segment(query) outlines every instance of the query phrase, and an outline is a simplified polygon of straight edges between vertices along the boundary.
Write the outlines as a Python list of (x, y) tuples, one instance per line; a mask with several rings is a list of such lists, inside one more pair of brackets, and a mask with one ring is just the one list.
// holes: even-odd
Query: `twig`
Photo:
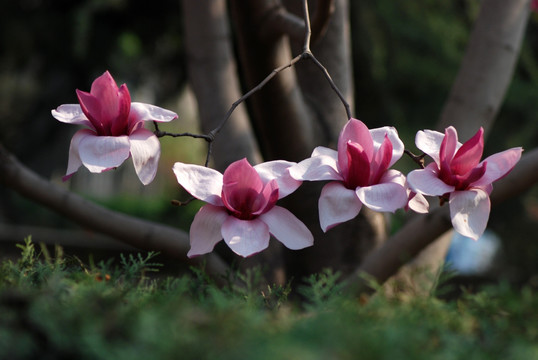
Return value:
[(425, 153), (418, 155), (413, 154), (412, 152), (406, 149), (404, 149), (404, 153), (408, 155), (420, 168), (424, 169), (425, 167), (424, 159), (426, 155)]
[[(293, 66), (300, 61), (304, 59), (311, 59), (314, 63), (322, 72), (333, 90), (338, 96), (345, 108), (348, 119), (351, 118), (351, 113), (350, 106), (345, 99), (343, 95), (332, 79), (328, 71), (311, 52), (310, 47), (312, 32), (307, 0), (303, 0), (303, 11), (305, 27), (304, 30), (304, 43), (302, 53), (294, 57), (290, 62), (275, 69), (268, 75), (257, 85), (246, 93), (233, 103), (219, 124), (215, 128), (205, 135), (189, 133), (171, 133), (159, 130), (158, 123), (154, 122), (155, 128), (155, 135), (159, 137), (167, 136), (176, 137), (183, 137), (202, 138), (208, 142), (208, 150), (206, 155), (205, 166), (207, 167), (209, 163), (212, 151), (212, 144), (218, 134), (225, 125), (237, 107), (255, 93), (262, 89), (265, 85), (279, 73)], [(329, 14), (333, 3), (329, 1), (324, 6), (325, 12)]]

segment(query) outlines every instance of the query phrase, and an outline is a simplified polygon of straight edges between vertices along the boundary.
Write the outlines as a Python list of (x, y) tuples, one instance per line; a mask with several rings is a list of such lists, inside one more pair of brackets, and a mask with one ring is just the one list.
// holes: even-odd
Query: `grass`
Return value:
[(475, 294), (467, 294), (455, 301), (444, 301), (432, 296), (386, 296), (381, 290), (375, 295), (358, 299), (342, 294), (338, 285), (338, 274), (327, 271), (308, 278), (296, 289), (300, 296), (291, 292), (291, 286), (266, 286), (257, 270), (231, 274), (228, 286), (218, 287), (199, 269), (193, 269), (191, 273), (175, 277), (155, 276), (161, 267), (152, 261), (155, 253), (121, 256), (118, 262), (83, 263), (80, 259), (66, 255), (58, 247), (54, 256), (27, 239), (21, 247), (21, 257), (15, 261), (5, 261), (0, 268), (0, 359), (289, 359), (538, 359), (538, 297), (535, 290), (528, 288), (514, 289), (506, 285), (491, 287)]

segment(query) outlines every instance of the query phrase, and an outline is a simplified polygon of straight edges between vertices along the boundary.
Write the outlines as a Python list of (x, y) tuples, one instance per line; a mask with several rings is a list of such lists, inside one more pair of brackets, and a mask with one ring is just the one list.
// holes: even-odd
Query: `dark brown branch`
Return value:
[(345, 99), (345, 98), (332, 79), (326, 68), (324, 67), (312, 53), (309, 52), (304, 54), (306, 58), (307, 57), (313, 61), (316, 66), (320, 69), (325, 77), (329, 83), (332, 89), (337, 95), (342, 103), (346, 111), (347, 117), (350, 120), (352, 116), (351, 111), (349, 103)]
[[(390, 277), (396, 274), (403, 265), (413, 258), (422, 250), (445, 232), (451, 228), (451, 224), (448, 207), (444, 206), (436, 209), (427, 215), (415, 217), (410, 221), (396, 234), (389, 239), (380, 247), (368, 255), (353, 275), (347, 279), (348, 290), (358, 292), (356, 293), (373, 291), (361, 276), (365, 274), (381, 285)], [(491, 198), (492, 205), (496, 205), (509, 198), (516, 196), (538, 183), (538, 148), (525, 154), (513, 170), (504, 178), (495, 183)]]
[(203, 134), (196, 134), (187, 132), (181, 133), (172, 133), (160, 130), (159, 127), (158, 123), (154, 121), (155, 130), (154, 133), (158, 138), (167, 136), (172, 137), (185, 137), (200, 138), (204, 139), (209, 142), (214, 140), (211, 136)]
[(80, 196), (44, 179), (23, 165), (0, 144), (0, 184), (9, 187), (21, 195), (50, 209), (66, 217), (82, 226), (110, 236), (124, 243), (139, 249), (161, 251), (164, 255), (194, 264), (206, 261), (206, 270), (213, 275), (225, 274), (229, 267), (215, 254), (209, 254), (205, 257), (192, 260), (188, 260), (186, 255), (190, 247), (189, 243), (188, 234), (178, 229), (133, 217), (107, 209), (85, 199)]
[(425, 168), (425, 164), (424, 159), (426, 155), (427, 154), (416, 155), (410, 151), (406, 149), (404, 149), (404, 153), (410, 157), (421, 169), (424, 169)]

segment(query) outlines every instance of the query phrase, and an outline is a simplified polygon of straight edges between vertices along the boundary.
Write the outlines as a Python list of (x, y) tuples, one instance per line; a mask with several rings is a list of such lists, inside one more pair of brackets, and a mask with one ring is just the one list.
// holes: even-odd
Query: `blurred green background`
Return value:
[[(50, 110), (62, 104), (76, 102), (75, 89), (89, 90), (92, 81), (107, 69), (119, 83), (127, 83), (134, 101), (147, 102), (176, 111), (180, 119), (161, 128), (170, 131), (198, 131), (195, 102), (187, 86), (181, 9), (179, 0), (165, 0), (155, 3), (139, 0), (22, 0), (5, 2), (0, 13), (0, 141), (25, 164), (58, 184), (66, 171), (69, 142), (77, 127), (60, 123), (50, 116)], [(414, 152), (414, 135), (417, 130), (434, 127), (458, 69), (472, 25), (480, 6), (479, 0), (417, 0), (411, 1), (350, 1), (350, 8), (356, 100), (356, 116), (371, 126), (395, 125), (408, 148)], [(112, 208), (187, 229), (198, 204), (177, 208), (170, 205), (170, 199), (187, 199), (175, 181), (170, 168), (175, 161), (202, 163), (205, 149), (204, 140), (163, 138), (161, 169), (153, 183), (146, 187), (140, 185), (129, 161), (117, 171), (91, 176), (83, 167), (65, 186)], [(515, 146), (531, 149), (538, 145), (538, 123), (534, 106), (538, 103), (538, 18), (534, 13), (528, 27), (519, 63), (505, 101), (486, 145), (485, 155)], [(505, 244), (505, 256), (500, 261), (504, 274), (519, 282), (534, 278), (538, 283), (538, 192), (535, 188), (524, 197), (512, 200), (493, 210), (490, 219), (490, 227), (500, 235)], [(54, 227), (74, 227), (70, 223), (27, 201), (7, 189), (0, 187), (0, 223)], [(397, 166), (408, 171), (414, 164), (403, 158)]]

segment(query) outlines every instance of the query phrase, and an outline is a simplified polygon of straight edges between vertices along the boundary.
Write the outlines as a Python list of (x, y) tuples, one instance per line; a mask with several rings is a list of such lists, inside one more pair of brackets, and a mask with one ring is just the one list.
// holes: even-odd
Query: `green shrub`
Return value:
[(291, 294), (292, 286), (265, 286), (259, 270), (230, 274), (228, 285), (219, 287), (199, 269), (177, 277), (156, 276), (160, 266), (152, 261), (155, 254), (121, 256), (117, 266), (111, 261), (87, 265), (77, 258), (64, 255), (59, 248), (53, 258), (44, 248), (38, 248), (27, 238), (18, 262), (6, 261), (0, 266), (0, 359), (303, 359), (538, 359), (538, 298), (531, 288), (516, 290), (504, 285), (488, 288), (476, 294), (466, 294), (456, 301), (446, 302), (432, 296), (390, 297), (381, 292), (358, 300), (342, 293), (338, 283), (338, 275), (328, 270), (307, 279), (298, 290), (299, 296)]

